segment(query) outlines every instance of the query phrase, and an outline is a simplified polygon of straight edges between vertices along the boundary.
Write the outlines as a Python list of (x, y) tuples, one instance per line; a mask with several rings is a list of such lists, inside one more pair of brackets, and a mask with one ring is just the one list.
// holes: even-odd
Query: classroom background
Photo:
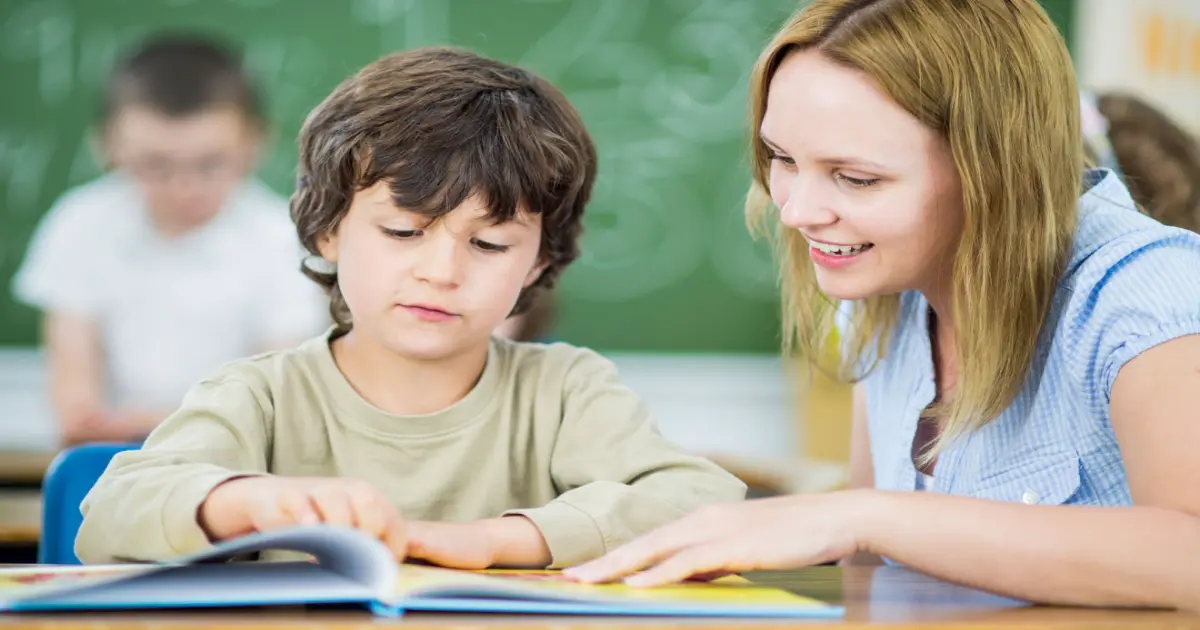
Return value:
[[(551, 337), (600, 350), (617, 362), (627, 383), (647, 399), (667, 436), (696, 451), (716, 456), (787, 488), (826, 487), (840, 482), (847, 449), (849, 390), (779, 355), (778, 289), (768, 244), (751, 239), (740, 213), (748, 179), (744, 158), (747, 74), (769, 33), (798, 6), (796, 0), (103, 0), (6, 0), (0, 4), (0, 73), (5, 85), (0, 117), (0, 453), (52, 453), (58, 445), (47, 398), (37, 312), (13, 300), (10, 283), (39, 219), (63, 192), (102, 173), (88, 140), (102, 86), (119, 53), (145, 35), (165, 29), (190, 29), (223, 36), (240, 46), (265, 95), (272, 135), (258, 175), (280, 195), (291, 191), (297, 132), (307, 112), (342, 79), (381, 54), (429, 44), (454, 44), (530, 68), (560, 86), (581, 112), (599, 147), (600, 165), (596, 192), (587, 214), (582, 257), (565, 275), (559, 288)], [(1084, 89), (1129, 91), (1160, 108), (1193, 133), (1200, 132), (1200, 3), (1187, 0), (1042, 0), (1068, 40)]]

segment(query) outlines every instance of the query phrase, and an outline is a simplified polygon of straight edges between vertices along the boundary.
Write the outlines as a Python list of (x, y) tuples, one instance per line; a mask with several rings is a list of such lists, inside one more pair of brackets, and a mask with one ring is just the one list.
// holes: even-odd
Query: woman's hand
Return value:
[(852, 555), (863, 547), (857, 533), (872, 490), (852, 490), (836, 493), (790, 496), (723, 504), (706, 507), (631, 542), (598, 559), (564, 571), (567, 576), (583, 582), (607, 582), (637, 573), (624, 581), (631, 586), (651, 586), (680, 581), (688, 578), (763, 569), (784, 569), (831, 562)]

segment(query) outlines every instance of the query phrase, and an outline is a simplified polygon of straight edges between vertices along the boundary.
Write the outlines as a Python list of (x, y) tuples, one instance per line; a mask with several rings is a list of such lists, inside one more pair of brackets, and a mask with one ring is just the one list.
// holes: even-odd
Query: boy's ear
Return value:
[(97, 165), (101, 171), (107, 171), (114, 168), (114, 160), (107, 141), (107, 126), (102, 124), (92, 127), (88, 135), (88, 141), (89, 149)]
[(270, 146), (274, 134), (273, 129), (265, 122), (260, 122), (245, 121), (246, 126), (244, 143), (245, 153), (247, 162), (246, 167), (248, 173), (252, 173), (260, 166), (265, 148)]
[(322, 259), (331, 264), (337, 264), (338, 260), (338, 238), (335, 230), (325, 233), (318, 237), (316, 244)]
[(548, 262), (542, 261), (533, 267), (528, 274), (523, 284), (523, 288), (527, 288), (536, 282), (541, 276), (548, 265)]

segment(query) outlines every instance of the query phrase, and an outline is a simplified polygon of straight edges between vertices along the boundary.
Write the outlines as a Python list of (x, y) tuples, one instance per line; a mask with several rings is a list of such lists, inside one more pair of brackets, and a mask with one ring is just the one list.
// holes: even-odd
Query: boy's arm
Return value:
[(201, 550), (210, 543), (196, 519), (199, 506), (215, 486), (233, 478), (267, 473), (267, 454), (271, 440), (271, 400), (264, 387), (256, 388), (241, 379), (227, 376), (203, 382), (189, 392), (180, 408), (153, 431), (141, 449), (118, 454), (81, 505), (83, 521), (76, 540), (76, 554), (86, 563), (114, 562), (119, 558), (158, 560)]
[(43, 318), (43, 333), (47, 359), (49, 387), (52, 407), (58, 420), (61, 441), (67, 446), (98, 441), (133, 441), (145, 438), (169, 413), (160, 410), (136, 409), (110, 410), (105, 401), (103, 384), (107, 376), (98, 326), (87, 315), (51, 310)]
[(747, 486), (712, 462), (684, 451), (661, 436), (644, 402), (619, 381), (616, 368), (610, 361), (587, 351), (568, 370), (565, 385), (562, 424), (551, 459), (551, 475), (563, 494), (545, 507), (510, 511), (532, 520), (541, 532), (553, 557), (553, 567), (560, 568), (592, 559), (639, 535), (678, 518), (706, 504), (744, 499)]
[(47, 371), (47, 394), (59, 426), (61, 440), (68, 444), (100, 440), (122, 440), (120, 424), (109, 422), (105, 412), (105, 364), (98, 319), (111, 295), (112, 279), (104, 264), (104, 244), (109, 242), (106, 222), (97, 219), (107, 211), (88, 195), (69, 194), (57, 202), (42, 219), (29, 243), (25, 258), (13, 278), (12, 291), (17, 301), (42, 311), (42, 340), (45, 351)]

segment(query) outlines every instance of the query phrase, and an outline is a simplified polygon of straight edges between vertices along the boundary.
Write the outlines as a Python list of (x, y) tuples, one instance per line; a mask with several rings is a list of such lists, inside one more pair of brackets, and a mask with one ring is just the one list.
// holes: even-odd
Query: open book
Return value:
[[(40, 566), (0, 569), (0, 611), (38, 611), (337, 604), (361, 604), (379, 616), (399, 616), (405, 611), (447, 611), (608, 615), (766, 617), (841, 617), (843, 609), (774, 588), (760, 587), (738, 577), (639, 590), (619, 585), (585, 585), (571, 582), (550, 571), (461, 571), (399, 563), (381, 542), (352, 529), (318, 525), (255, 534), (220, 543), (201, 553), (161, 563), (78, 566)], [(309, 554), (311, 561), (281, 562), (227, 562), (268, 548)]]

